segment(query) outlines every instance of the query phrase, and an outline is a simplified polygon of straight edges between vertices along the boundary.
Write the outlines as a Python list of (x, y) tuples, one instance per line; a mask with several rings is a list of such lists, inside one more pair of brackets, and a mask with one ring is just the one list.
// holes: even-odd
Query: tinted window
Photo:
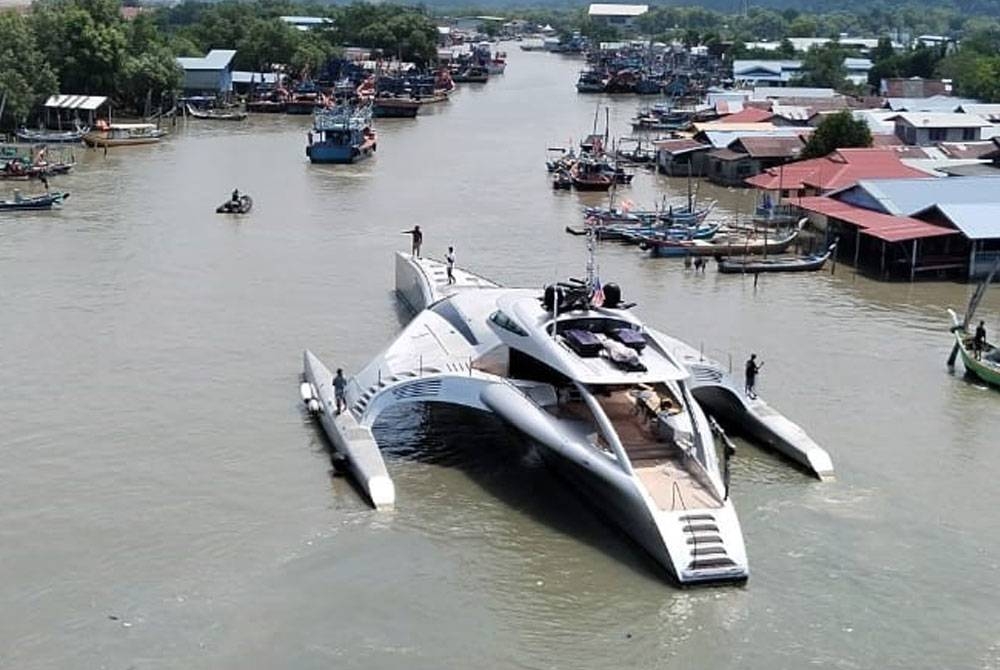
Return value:
[(490, 316), (490, 321), (491, 321), (501, 328), (520, 336), (527, 336), (527, 333), (523, 329), (510, 319), (510, 317), (501, 311), (498, 310)]

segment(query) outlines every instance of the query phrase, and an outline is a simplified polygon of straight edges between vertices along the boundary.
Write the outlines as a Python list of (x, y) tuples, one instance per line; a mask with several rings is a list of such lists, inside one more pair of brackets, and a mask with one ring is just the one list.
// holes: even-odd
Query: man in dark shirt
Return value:
[(345, 396), (346, 386), (346, 379), (344, 378), (342, 369), (338, 368), (332, 382), (334, 389), (337, 408), (337, 413), (339, 414), (346, 409), (346, 400)]
[(757, 376), (764, 363), (757, 364), (756, 355), (754, 352), (746, 363), (745, 370), (745, 392), (748, 397), (752, 399), (756, 399), (755, 386)]
[(974, 355), (977, 360), (981, 360), (982, 352), (986, 345), (986, 331), (984, 321), (981, 320), (974, 334), (973, 343)]
[(423, 236), (419, 225), (415, 225), (413, 229), (405, 231), (401, 231), (405, 234), (410, 234), (412, 239), (412, 247), (411, 252), (413, 256), (419, 258), (420, 256), (420, 252)]

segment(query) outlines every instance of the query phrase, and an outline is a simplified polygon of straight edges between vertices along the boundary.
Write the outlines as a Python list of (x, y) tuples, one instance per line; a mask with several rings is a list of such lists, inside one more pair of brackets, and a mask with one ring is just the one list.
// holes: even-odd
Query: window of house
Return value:
[(962, 131), (962, 141), (975, 141), (977, 138), (976, 128), (964, 128)]
[(940, 128), (930, 128), (929, 131), (929, 140), (932, 142), (941, 142), (947, 140), (947, 133), (946, 129)]

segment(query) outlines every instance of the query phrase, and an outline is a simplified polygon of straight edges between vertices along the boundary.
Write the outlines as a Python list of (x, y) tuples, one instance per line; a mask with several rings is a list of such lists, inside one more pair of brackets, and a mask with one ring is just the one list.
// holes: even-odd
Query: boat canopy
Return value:
[(45, 103), (45, 107), (51, 109), (74, 109), (90, 111), (94, 111), (103, 105), (109, 99), (105, 96), (95, 96), (62, 94), (57, 94), (49, 97)]

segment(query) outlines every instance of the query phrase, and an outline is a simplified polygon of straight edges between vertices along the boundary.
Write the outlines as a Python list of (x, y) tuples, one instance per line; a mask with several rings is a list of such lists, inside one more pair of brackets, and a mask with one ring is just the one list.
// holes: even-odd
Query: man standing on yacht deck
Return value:
[(445, 257), (447, 273), (447, 284), (454, 284), (455, 280), (453, 272), (455, 263), (455, 255), (453, 246), (449, 246), (448, 251)]
[(332, 382), (334, 389), (337, 408), (337, 414), (342, 413), (346, 407), (346, 399), (345, 395), (346, 387), (346, 379), (344, 378), (342, 369), (338, 368)]
[(402, 233), (411, 235), (412, 241), (412, 245), (411, 252), (414, 257), (419, 258), (420, 256), (420, 252), (423, 236), (419, 225), (415, 225), (412, 230), (402, 231)]
[(756, 354), (752, 353), (749, 360), (746, 362), (745, 371), (745, 392), (748, 397), (755, 400), (757, 397), (755, 390), (756, 377), (764, 363), (758, 364), (756, 360)]

